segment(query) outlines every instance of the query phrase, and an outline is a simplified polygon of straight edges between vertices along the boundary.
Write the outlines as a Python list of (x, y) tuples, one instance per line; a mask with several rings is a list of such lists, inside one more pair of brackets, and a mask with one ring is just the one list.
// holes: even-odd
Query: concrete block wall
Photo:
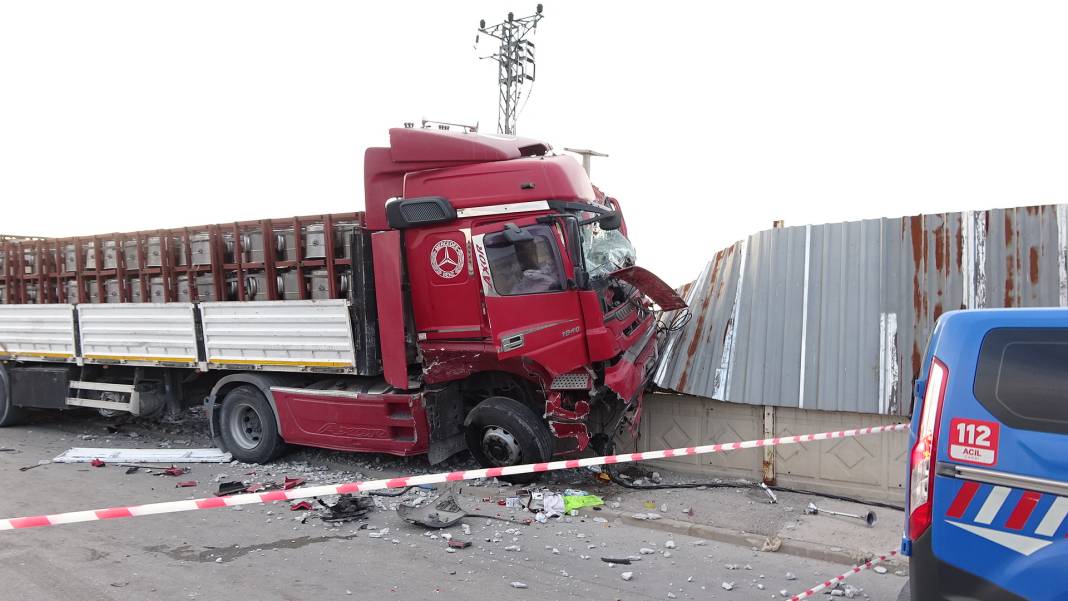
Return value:
[[(907, 431), (839, 439), (668, 459), (653, 462), (673, 471), (716, 477), (740, 477), (760, 482), (767, 473), (783, 486), (886, 502), (903, 504), (907, 461)], [(656, 394), (646, 396), (637, 446), (642, 451), (811, 433), (899, 423), (908, 419), (900, 416), (824, 411), (730, 403), (686, 395)]]

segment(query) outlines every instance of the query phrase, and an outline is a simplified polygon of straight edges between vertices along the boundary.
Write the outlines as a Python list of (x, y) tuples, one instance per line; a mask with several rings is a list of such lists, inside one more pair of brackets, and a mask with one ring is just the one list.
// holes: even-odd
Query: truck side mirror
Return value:
[(622, 219), (618, 212), (613, 211), (602, 216), (599, 222), (601, 229), (612, 231), (621, 229)]
[(601, 229), (610, 231), (619, 229), (622, 225), (622, 219), (619, 213), (615, 211), (602, 213), (590, 218), (580, 221), (578, 225), (586, 225), (592, 223), (598, 223)]

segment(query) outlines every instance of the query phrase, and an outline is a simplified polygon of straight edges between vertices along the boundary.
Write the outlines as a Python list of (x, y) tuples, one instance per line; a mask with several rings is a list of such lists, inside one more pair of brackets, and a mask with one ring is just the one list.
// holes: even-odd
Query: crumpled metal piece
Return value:
[(459, 504), (454, 495), (451, 492), (442, 496), (435, 502), (419, 507), (408, 504), (400, 504), (397, 508), (398, 515), (406, 521), (430, 528), (444, 528), (452, 526), (468, 515)]
[(320, 499), (316, 499), (318, 503), (329, 511), (329, 515), (319, 517), (324, 521), (329, 522), (338, 522), (355, 520), (363, 517), (375, 507), (374, 501), (371, 497), (363, 496), (354, 496), (350, 494), (345, 494), (340, 496), (336, 503), (332, 505), (328, 505)]

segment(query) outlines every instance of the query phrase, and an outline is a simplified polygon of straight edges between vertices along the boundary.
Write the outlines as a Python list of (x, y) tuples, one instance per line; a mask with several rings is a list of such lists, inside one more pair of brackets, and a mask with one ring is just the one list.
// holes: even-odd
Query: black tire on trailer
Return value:
[(275, 414), (269, 402), (255, 386), (243, 385), (230, 390), (224, 397), (220, 420), (220, 434), (227, 449), (236, 460), (247, 463), (267, 463), (281, 456), (285, 451), (287, 446), (280, 435)]
[(24, 421), (27, 415), (26, 410), (13, 404), (13, 400), (11, 394), (8, 374), (4, 366), (0, 365), (0, 427), (5, 427), (18, 425)]
[[(468, 413), (465, 422), (465, 431), (468, 448), (478, 463), (485, 467), (498, 467), (549, 461), (553, 453), (553, 437), (543, 418), (526, 405), (507, 397), (491, 397), (484, 400)], [(522, 474), (501, 477), (502, 480), (518, 484), (524, 484), (536, 480), (539, 474)]]

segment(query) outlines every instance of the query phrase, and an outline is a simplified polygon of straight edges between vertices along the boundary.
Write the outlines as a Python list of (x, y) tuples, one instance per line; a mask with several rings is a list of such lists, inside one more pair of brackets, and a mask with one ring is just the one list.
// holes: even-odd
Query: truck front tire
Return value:
[(0, 427), (14, 426), (23, 422), (26, 416), (26, 411), (23, 409), (14, 405), (12, 400), (8, 375), (6, 369), (0, 364)]
[(279, 433), (275, 414), (269, 402), (255, 386), (243, 385), (230, 390), (224, 397), (220, 421), (220, 435), (227, 449), (236, 460), (247, 463), (267, 463), (277, 458), (285, 452), (286, 446)]
[[(507, 397), (490, 397), (478, 404), (468, 415), (465, 421), (465, 433), (469, 450), (479, 464), (485, 467), (496, 467), (545, 462), (551, 458), (553, 451), (553, 438), (544, 420), (528, 406)], [(500, 477), (506, 481), (519, 484), (532, 482), (537, 478), (537, 474), (522, 474)]]

